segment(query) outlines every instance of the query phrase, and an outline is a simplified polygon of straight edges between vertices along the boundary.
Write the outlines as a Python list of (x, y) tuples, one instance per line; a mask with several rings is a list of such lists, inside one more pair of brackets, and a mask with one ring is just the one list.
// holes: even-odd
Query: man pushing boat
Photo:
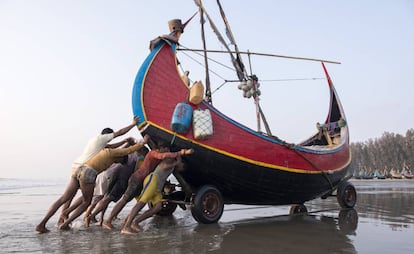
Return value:
[(151, 150), (146, 156), (142, 164), (131, 176), (128, 183), (128, 187), (120, 201), (116, 204), (111, 213), (109, 217), (103, 222), (102, 226), (107, 229), (111, 230), (114, 228), (112, 224), (112, 220), (116, 217), (125, 206), (129, 202), (135, 197), (140, 195), (143, 188), (143, 184), (145, 177), (154, 171), (158, 164), (163, 160), (167, 158), (175, 158), (179, 157), (183, 155), (189, 155), (193, 153), (193, 149), (182, 149), (177, 152), (170, 152), (170, 148), (169, 144), (162, 142), (158, 143), (158, 149)]

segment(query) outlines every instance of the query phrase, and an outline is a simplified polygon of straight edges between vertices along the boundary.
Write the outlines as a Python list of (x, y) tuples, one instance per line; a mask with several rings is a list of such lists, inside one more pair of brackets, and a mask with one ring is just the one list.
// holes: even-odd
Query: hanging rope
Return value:
[(173, 145), (175, 141), (177, 133), (175, 131), (174, 134), (170, 142), (170, 145)]
[[(203, 63), (194, 58), (189, 55), (185, 53), (182, 53), (186, 56), (195, 62), (199, 64), (199, 65), (204, 67)], [(210, 72), (219, 78), (223, 80), (227, 80), (225, 78), (220, 75), (216, 72), (210, 69), (209, 68), (209, 72)], [(214, 62), (218, 63), (218, 62), (211, 60)]]

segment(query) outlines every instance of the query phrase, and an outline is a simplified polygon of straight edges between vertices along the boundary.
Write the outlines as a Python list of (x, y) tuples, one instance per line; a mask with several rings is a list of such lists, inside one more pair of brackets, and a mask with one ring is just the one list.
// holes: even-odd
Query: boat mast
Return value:
[[(237, 61), (233, 54), (234, 52), (229, 47), (223, 37), (219, 31), (217, 27), (209, 15), (206, 10), (201, 3), (201, 0), (195, 0), (196, 5), (199, 7), (206, 16), (212, 29), (216, 35), (218, 39), (223, 45), (225, 47), (231, 58), (231, 60), (236, 70), (240, 68), (238, 64), (236, 64)], [(236, 71), (239, 73), (243, 73), (243, 71), (241, 70)], [(244, 78), (240, 79), (243, 80), (243, 79)], [(204, 51), (206, 50), (205, 48)]]
[[(226, 33), (234, 47), (236, 56), (236, 59), (233, 59), (233, 63), (236, 68), (237, 74), (240, 81), (246, 80), (247, 72), (242, 61), (241, 55), (230, 27), (221, 4), (219, 0), (217, 0), (217, 4), (219, 8), (223, 21), (226, 27)], [(263, 112), (260, 106), (259, 101), (259, 94), (256, 92), (253, 95), (254, 102), (256, 110), (257, 126), (257, 131), (261, 132), (261, 117), (264, 124), (268, 135), (271, 135), (271, 132)], [(258, 79), (256, 75), (253, 75), (251, 61), (249, 51), (248, 55), (250, 70), (250, 77), (253, 81), (254, 91), (258, 90)]]
[(219, 0), (217, 0), (217, 4), (219, 8), (223, 21), (226, 27), (226, 33), (231, 42), (234, 46), (236, 55), (236, 59), (232, 59), (237, 72), (238, 77), (240, 81), (245, 80), (246, 75), (247, 76), (242, 59), (240, 55), (239, 50), (232, 32), (228, 22), (221, 4)]
[(207, 102), (211, 104), (212, 103), (211, 92), (210, 80), (209, 76), (209, 72), (208, 61), (206, 44), (204, 28), (204, 14), (201, 0), (197, 0), (197, 3), (199, 7), (200, 18), (201, 28), (201, 33), (203, 45), (205, 70), (206, 74), (204, 75), (206, 75), (205, 79), (206, 85), (205, 97)]
[[(204, 28), (204, 20), (203, 18), (205, 14), (209, 22), (212, 29), (216, 35), (218, 39), (223, 45), (226, 49), (230, 56), (234, 67), (235, 67), (236, 71), (239, 81), (244, 82), (249, 81), (253, 82), (254, 87), (254, 91), (257, 91), (257, 87), (258, 81), (256, 76), (252, 74), (249, 76), (242, 62), (240, 52), (235, 42), (235, 40), (230, 28), (222, 7), (219, 0), (217, 0), (221, 15), (226, 27), (227, 34), (231, 42), (235, 47), (235, 51), (232, 51), (229, 47), (221, 34), (205, 9), (202, 4), (201, 0), (194, 0), (199, 9), (201, 20), (201, 26), (203, 42), (203, 49), (206, 67), (206, 93), (207, 101), (211, 103), (211, 96), (210, 83), (208, 74), (207, 57), (206, 53), (208, 52), (205, 45)], [(254, 98), (254, 102), (256, 107), (257, 125), (258, 131), (261, 132), (260, 121), (261, 121), (260, 116), (262, 116), (263, 121), (265, 125), (268, 135), (271, 135), (270, 130), (262, 110), (261, 109), (259, 103), (258, 93), (255, 92)], [(236, 57), (233, 55), (235, 53)]]
[[(260, 115), (261, 111), (259, 109), (259, 98), (257, 94), (254, 94), (253, 96), (256, 109), (257, 126), (257, 130), (260, 132), (261, 132)], [(249, 66), (251, 75), (253, 80), (253, 85), (256, 92), (257, 90), (257, 85), (258, 81), (256, 76), (251, 74), (253, 73), (252, 69), (252, 66), (251, 61), (250, 54), (248, 54)]]

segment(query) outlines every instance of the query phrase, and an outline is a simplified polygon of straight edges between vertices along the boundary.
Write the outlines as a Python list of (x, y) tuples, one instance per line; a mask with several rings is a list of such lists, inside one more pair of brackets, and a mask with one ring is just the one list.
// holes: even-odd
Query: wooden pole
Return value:
[(206, 86), (205, 97), (207, 101), (207, 102), (212, 103), (211, 92), (210, 81), (209, 74), (208, 59), (207, 54), (208, 50), (206, 50), (206, 43), (204, 29), (204, 14), (201, 0), (199, 0), (199, 9), (200, 15), (201, 29), (201, 33), (203, 45), (204, 51), (203, 49), (204, 55), (204, 60), (206, 76), (205, 78)]
[(237, 52), (235, 51), (230, 51), (212, 50), (194, 49), (190, 49), (180, 48), (177, 50), (186, 51), (199, 52), (218, 53), (237, 53), (242, 54), (263, 56), (274, 57), (292, 59), (299, 60), (314, 61), (327, 63), (336, 64), (341, 64), (340, 62), (327, 60), (314, 58), (299, 57), (282, 55), (274, 54), (262, 53), (254, 52), (246, 51), (248, 52), (242, 51)]

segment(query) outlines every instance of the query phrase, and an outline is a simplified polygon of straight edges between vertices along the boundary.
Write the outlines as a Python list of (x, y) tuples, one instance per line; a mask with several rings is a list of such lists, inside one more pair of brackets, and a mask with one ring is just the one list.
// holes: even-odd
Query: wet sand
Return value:
[[(318, 199), (305, 204), (310, 212), (307, 216), (289, 216), (289, 207), (251, 206), (227, 205), (219, 224), (209, 225), (198, 224), (192, 217), (189, 210), (184, 211), (178, 208), (173, 217), (153, 217), (142, 224), (143, 231), (139, 234), (131, 236), (120, 234), (118, 230), (111, 232), (96, 226), (84, 229), (80, 218), (73, 223), (71, 231), (59, 231), (55, 226), (57, 219), (56, 215), (48, 222), (49, 234), (39, 234), (34, 231), (34, 227), (42, 218), (53, 201), (63, 192), (65, 184), (49, 186), (17, 189), (0, 191), (0, 253), (182, 253), (394, 253), (414, 253), (414, 180), (352, 180), (358, 191), (358, 201), (355, 209), (341, 210), (334, 196), (324, 200)], [(119, 217), (124, 218), (134, 204), (130, 203), (121, 213)], [(120, 219), (115, 222), (116, 229), (120, 228)]]

